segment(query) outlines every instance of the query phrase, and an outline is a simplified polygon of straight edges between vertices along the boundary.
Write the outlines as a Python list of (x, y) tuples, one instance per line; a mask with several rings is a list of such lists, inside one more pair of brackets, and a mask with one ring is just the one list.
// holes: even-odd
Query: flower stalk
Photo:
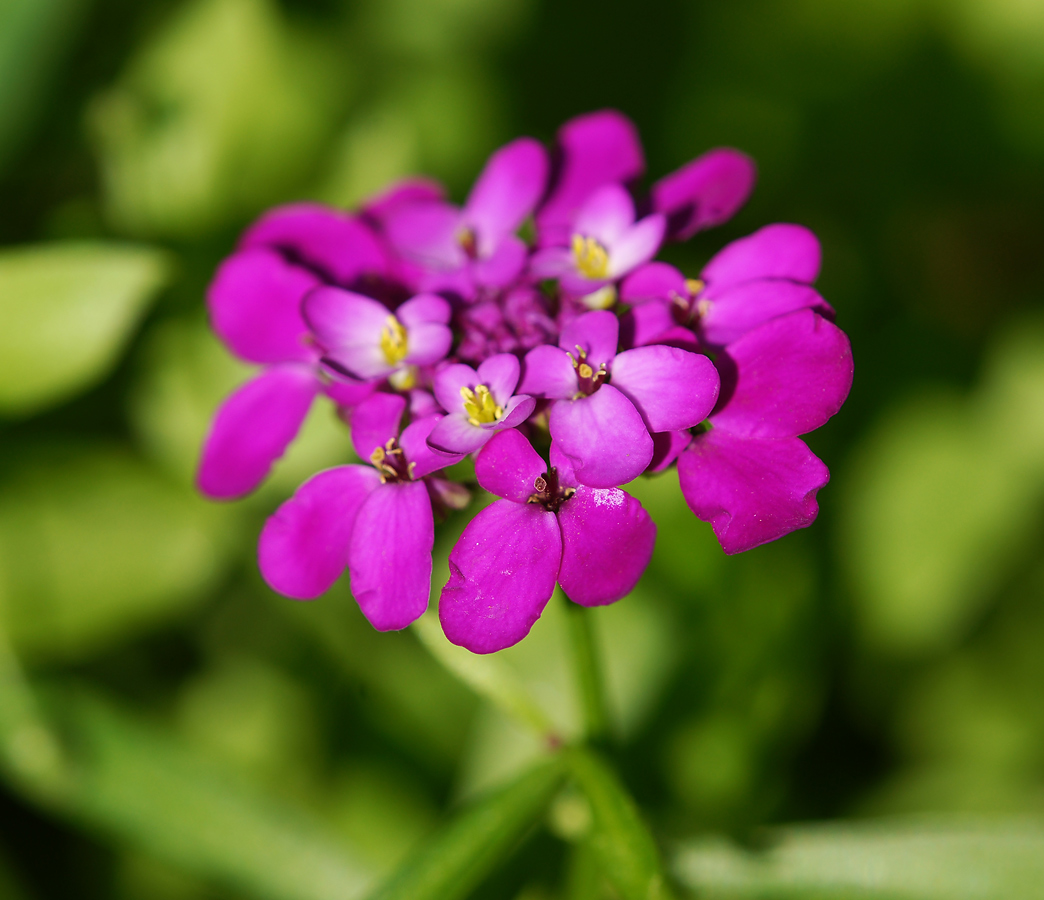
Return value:
[(575, 676), (579, 693), (584, 722), (584, 730), (588, 742), (596, 746), (606, 743), (610, 735), (610, 725), (603, 673), (591, 612), (587, 608), (567, 601), (566, 606)]

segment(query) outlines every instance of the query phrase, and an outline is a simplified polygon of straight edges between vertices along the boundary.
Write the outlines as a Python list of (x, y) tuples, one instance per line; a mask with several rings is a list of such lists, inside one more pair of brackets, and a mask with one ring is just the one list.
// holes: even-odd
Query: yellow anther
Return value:
[(406, 331), (394, 315), (388, 315), (385, 326), (382, 330), (380, 340), (380, 346), (386, 361), (390, 365), (396, 365), (404, 359), (408, 352)]
[(600, 279), (608, 277), (609, 271), (609, 257), (607, 251), (595, 238), (574, 234), (572, 238), (572, 249), (576, 265), (582, 274), (588, 278), (595, 279)]
[(404, 392), (412, 389), (416, 386), (418, 373), (417, 366), (409, 365), (401, 368), (391, 374), (388, 379), (392, 387), (396, 390)]
[(700, 293), (705, 288), (705, 283), (699, 279), (689, 278), (685, 280), (685, 287), (690, 296), (694, 296)]
[(708, 314), (712, 306), (711, 301), (704, 299), (696, 302), (696, 315), (702, 318)]
[(499, 421), (503, 415), (503, 408), (499, 406), (486, 385), (478, 385), (474, 391), (464, 385), (460, 389), (460, 394), (464, 402), (464, 408), (468, 416), (469, 423), (476, 426)]
[(473, 258), (477, 257), (477, 239), (474, 231), (468, 227), (463, 227), (457, 233), (456, 238), (459, 245), (468, 257)]
[(590, 365), (589, 366), (586, 362), (579, 365), (577, 371), (580, 378), (588, 379), (594, 376), (594, 371)]
[(385, 458), (386, 454), (384, 448), (378, 446), (373, 451), (370, 456), (371, 463), (380, 468)]

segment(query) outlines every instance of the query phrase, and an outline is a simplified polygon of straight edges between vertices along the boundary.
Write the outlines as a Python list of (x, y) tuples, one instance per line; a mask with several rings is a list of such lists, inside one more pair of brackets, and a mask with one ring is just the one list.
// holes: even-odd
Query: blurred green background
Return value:
[[(548, 140), (566, 117), (615, 106), (637, 121), (655, 178), (714, 145), (735, 145), (757, 158), (761, 180), (736, 220), (666, 254), (692, 274), (723, 243), (773, 220), (810, 225), (825, 248), (821, 288), (855, 347), (856, 383), (845, 409), (809, 441), (834, 473), (813, 528), (732, 559), (685, 507), (672, 474), (633, 486), (660, 526), (655, 560), (633, 596), (595, 613), (614, 717), (614, 757), (683, 890), (702, 896), (1044, 897), (1044, 19), (1044, 4), (1030, 0), (762, 0), (585, 3), (562, 0), (0, 0), (0, 898), (345, 900), (360, 897), (454, 810), (522, 770), (541, 743), (472, 684), (489, 675), (448, 651), (431, 621), (398, 635), (373, 633), (341, 584), (317, 603), (299, 604), (268, 592), (256, 572), (253, 547), (263, 518), (313, 470), (352, 458), (346, 433), (324, 406), (258, 495), (230, 506), (205, 503), (190, 486), (199, 443), (218, 400), (250, 374), (207, 332), (202, 292), (242, 227), (270, 204), (306, 197), (348, 207), (402, 174), (432, 173), (460, 199), (491, 149), (521, 133)], [(473, 895), (491, 900), (609, 900), (577, 837), (585, 813), (568, 791)], [(497, 656), (495, 675), (563, 736), (580, 729), (557, 598), (526, 642)], [(441, 526), (435, 577), (468, 513)]]

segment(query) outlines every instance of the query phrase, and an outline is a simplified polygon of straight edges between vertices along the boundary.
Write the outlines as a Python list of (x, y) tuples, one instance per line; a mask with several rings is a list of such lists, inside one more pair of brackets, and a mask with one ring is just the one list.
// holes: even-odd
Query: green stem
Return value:
[(609, 719), (605, 695), (603, 676), (594, 632), (591, 610), (566, 600), (575, 671), (585, 723), (585, 731), (588, 740), (593, 743), (603, 743), (609, 736)]

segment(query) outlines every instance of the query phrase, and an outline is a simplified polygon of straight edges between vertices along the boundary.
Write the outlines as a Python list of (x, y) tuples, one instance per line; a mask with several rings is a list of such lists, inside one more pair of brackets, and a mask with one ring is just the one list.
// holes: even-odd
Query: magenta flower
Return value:
[(330, 278), (345, 283), (380, 280), (387, 272), (387, 258), (369, 229), (356, 219), (333, 210), (305, 204), (273, 210), (248, 229), (237, 252), (220, 266), (208, 291), (208, 305), (213, 329), (237, 357), (266, 367), (258, 376), (235, 391), (219, 408), (206, 438), (197, 476), (198, 489), (214, 499), (233, 499), (255, 490), (297, 434), (317, 394), (323, 390), (340, 403), (355, 404), (372, 390), (366, 385), (338, 384), (320, 378), (319, 353), (311, 342), (308, 328), (301, 314), (302, 298)]
[(577, 482), (566, 459), (558, 457), (552, 446), (552, 466), (546, 464), (517, 430), (507, 430), (495, 436), (480, 452), (476, 461), (476, 475), (480, 485), (501, 498), (472, 519), (449, 556), (451, 577), (441, 593), (439, 617), (448, 639), (476, 653), (490, 653), (512, 645), (526, 636), (553, 594), (556, 580), (572, 601), (585, 606), (608, 605), (632, 591), (651, 558), (657, 528), (639, 502), (620, 489), (596, 490)]
[(323, 353), (323, 362), (346, 376), (364, 381), (390, 377), (398, 388), (412, 387), (416, 379), (416, 367), (435, 364), (446, 356), (452, 342), (452, 334), (448, 326), (451, 315), (450, 305), (442, 298), (431, 294), (417, 295), (404, 303), (393, 312), (385, 305), (369, 297), (333, 287), (323, 287), (308, 294), (303, 303), (304, 317)]
[(462, 333), (456, 354), (458, 358), (474, 363), (478, 363), (497, 353), (525, 351), (539, 345), (557, 340), (558, 328), (550, 313), (546, 299), (537, 288), (526, 285), (519, 285), (495, 298), (480, 300), (461, 309), (456, 318)]
[(771, 318), (808, 307), (833, 320), (834, 310), (811, 286), (819, 273), (820, 253), (819, 242), (809, 230), (796, 224), (773, 224), (726, 246), (707, 263), (698, 279), (687, 279), (677, 270), (662, 262), (651, 263), (634, 272), (621, 287), (621, 300), (635, 305), (628, 313), (624, 329), (632, 345), (682, 341), (686, 330), (694, 330), (705, 347), (722, 347)]
[(730, 148), (717, 148), (706, 153), (654, 184), (651, 191), (652, 207), (655, 211), (665, 214), (668, 220), (667, 237), (673, 240), (686, 240), (699, 231), (720, 225), (730, 219), (745, 202), (753, 189), (756, 178), (756, 165), (747, 155)]
[(576, 318), (563, 331), (557, 348), (546, 344), (527, 353), (520, 392), (553, 399), (548, 422), (554, 445), (569, 460), (579, 482), (591, 487), (607, 488), (626, 483), (645, 471), (653, 456), (654, 448), (650, 433), (675, 431), (693, 427), (705, 419), (718, 398), (719, 380), (714, 365), (705, 356), (668, 346), (640, 347), (617, 354), (619, 322), (613, 312), (593, 311)]
[(500, 288), (510, 284), (520, 275), (527, 257), (527, 246), (515, 233), (526, 217), (532, 213), (546, 186), (548, 167), (547, 153), (539, 142), (522, 137), (494, 153), (473, 188), (462, 210), (439, 200), (389, 203), (385, 200), (380, 211), (380, 219), (389, 242), (405, 258), (420, 267), (418, 286), (424, 291), (452, 290), (470, 299), (478, 287)]
[(477, 450), (499, 431), (519, 425), (531, 415), (536, 402), (530, 396), (513, 394), (520, 377), (520, 362), (513, 354), (500, 354), (483, 361), (476, 370), (462, 363), (444, 367), (436, 373), (434, 381), (435, 397), (448, 414), (435, 427), (428, 438), (429, 445), (439, 451), (466, 454)]
[(640, 177), (645, 171), (644, 155), (636, 128), (630, 120), (615, 110), (604, 110), (575, 117), (563, 125), (557, 135), (558, 172), (548, 197), (536, 214), (540, 247), (569, 245), (574, 221), (582, 206), (597, 189), (608, 184), (626, 184)]
[(347, 567), (351, 576), (351, 591), (365, 616), (378, 631), (397, 630), (407, 626), (426, 611), (430, 590), (434, 521), (429, 491), (432, 472), (460, 459), (433, 452), (425, 441), (439, 417), (416, 420), (399, 434), (399, 423), (407, 404), (405, 397), (380, 392), (358, 406), (352, 416), (352, 441), (359, 456), (373, 465), (348, 465), (325, 470), (312, 477), (268, 519), (259, 540), (259, 564), (264, 579), (275, 591), (299, 599), (313, 599), (328, 590)]
[(838, 327), (808, 308), (772, 319), (727, 345), (715, 360), (722, 382), (721, 396), (709, 418), (710, 430), (697, 435), (678, 460), (681, 488), (687, 502), (698, 518), (710, 522), (726, 553), (736, 553), (776, 539), (796, 529), (809, 526), (819, 512), (815, 493), (830, 480), (827, 468), (798, 437), (819, 427), (840, 409), (850, 390), (854, 364), (848, 338)]
[[(652, 258), (660, 247), (667, 222), (661, 214), (655, 213), (635, 222), (635, 206), (630, 194), (622, 186), (611, 184), (597, 189), (582, 205), (573, 221), (568, 247), (547, 247), (534, 255), (531, 264), (532, 274), (538, 278), (555, 278), (566, 293), (583, 296), (591, 295)], [(613, 295), (606, 306), (616, 300)]]

